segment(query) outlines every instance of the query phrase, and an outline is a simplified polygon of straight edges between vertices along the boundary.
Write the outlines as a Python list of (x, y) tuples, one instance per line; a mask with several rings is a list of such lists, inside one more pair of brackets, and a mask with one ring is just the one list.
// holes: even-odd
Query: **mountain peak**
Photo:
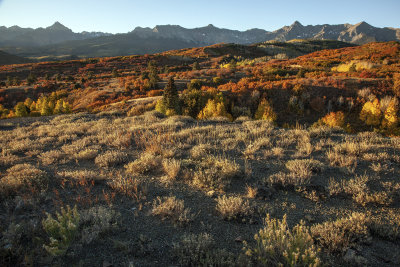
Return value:
[(364, 21), (361, 21), (361, 22), (354, 25), (354, 26), (359, 27), (366, 28), (373, 27), (371, 25)]
[(208, 28), (216, 28), (213, 24), (209, 24), (205, 27)]
[(292, 27), (296, 27), (294, 26), (301, 27), (303, 26), (300, 22), (296, 20), (291, 26)]
[(63, 31), (67, 30), (70, 31), (70, 29), (66, 27), (62, 24), (60, 22), (56, 21), (54, 24), (46, 28), (47, 29), (54, 30)]

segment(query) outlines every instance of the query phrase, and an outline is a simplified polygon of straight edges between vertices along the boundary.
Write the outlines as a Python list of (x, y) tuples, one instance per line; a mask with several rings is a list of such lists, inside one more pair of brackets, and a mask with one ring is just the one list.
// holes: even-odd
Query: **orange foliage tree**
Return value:
[(331, 127), (339, 127), (343, 128), (345, 125), (345, 114), (341, 111), (337, 111), (339, 112), (332, 112), (328, 114), (324, 117), (322, 119), (323, 124), (324, 124)]

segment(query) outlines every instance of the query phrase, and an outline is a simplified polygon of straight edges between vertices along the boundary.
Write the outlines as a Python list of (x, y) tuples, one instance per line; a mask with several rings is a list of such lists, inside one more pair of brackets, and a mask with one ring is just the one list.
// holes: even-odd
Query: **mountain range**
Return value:
[(376, 41), (400, 41), (400, 29), (386, 27), (380, 28), (372, 26), (365, 22), (361, 22), (357, 24), (319, 25), (311, 25), (305, 26), (296, 20), (292, 25), (283, 27), (274, 31), (268, 31), (260, 29), (252, 29), (245, 31), (241, 31), (218, 28), (211, 24), (205, 27), (189, 29), (176, 25), (159, 25), (153, 28), (136, 27), (133, 31), (122, 34), (112, 34), (100, 32), (87, 32), (75, 33), (70, 29), (58, 22), (49, 27), (34, 29), (15, 26), (9, 27), (0, 27), (0, 50), (16, 55), (44, 60), (68, 57), (82, 57), (115, 56), (137, 54), (156, 53), (174, 49), (205, 46), (220, 43), (250, 44), (271, 41), (289, 41), (295, 39), (330, 40), (336, 40), (356, 44), (363, 44)]

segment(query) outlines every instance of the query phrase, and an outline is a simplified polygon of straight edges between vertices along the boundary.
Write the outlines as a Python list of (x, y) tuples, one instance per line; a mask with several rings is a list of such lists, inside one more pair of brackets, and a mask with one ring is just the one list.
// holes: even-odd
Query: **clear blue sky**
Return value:
[(150, 27), (166, 24), (177, 24), (189, 28), (205, 26), (211, 23), (218, 27), (242, 30), (253, 28), (259, 28), (269, 30), (274, 30), (286, 25), (291, 25), (296, 19), (304, 25), (315, 24), (334, 24), (349, 23), (353, 24), (364, 21), (378, 27), (386, 26), (400, 28), (400, 0), (333, 0), (329, 1), (319, 0), (279, 0), (275, 1), (265, 0), (145, 0), (51, 0), (0, 0), (0, 25), (9, 26), (18, 25), (22, 27), (47, 27), (58, 21), (76, 32), (85, 31), (101, 31), (114, 33), (131, 31), (137, 26)]

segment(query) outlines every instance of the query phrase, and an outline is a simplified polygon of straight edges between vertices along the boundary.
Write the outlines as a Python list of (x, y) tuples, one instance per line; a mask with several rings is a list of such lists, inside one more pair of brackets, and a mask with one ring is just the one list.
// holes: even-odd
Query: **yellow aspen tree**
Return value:
[(389, 104), (389, 105), (384, 113), (382, 123), (382, 127), (385, 128), (392, 129), (398, 126), (398, 119), (397, 115), (398, 111), (398, 105), (397, 101), (393, 99)]
[(268, 100), (264, 99), (263, 99), (260, 103), (255, 114), (255, 119), (260, 120), (267, 120), (272, 122), (276, 120), (277, 118), (277, 116)]
[(382, 123), (381, 122), (382, 113), (380, 109), (380, 104), (378, 99), (376, 98), (373, 102), (369, 101), (365, 103), (360, 113), (360, 119), (366, 123), (367, 125), (374, 126), (378, 126)]

